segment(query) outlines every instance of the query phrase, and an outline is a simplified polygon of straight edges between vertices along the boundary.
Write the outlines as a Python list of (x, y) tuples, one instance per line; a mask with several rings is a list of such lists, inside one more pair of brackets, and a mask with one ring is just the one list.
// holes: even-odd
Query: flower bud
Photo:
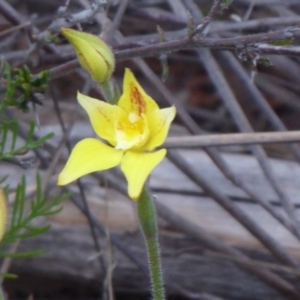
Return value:
[(89, 72), (93, 79), (97, 82), (102, 82), (107, 80), (110, 78), (115, 66), (115, 60), (113, 52), (107, 44), (97, 36), (87, 33), (78, 31), (68, 28), (62, 28), (61, 31), (62, 35), (72, 44), (76, 52), (79, 61), (82, 67)]
[(3, 190), (0, 187), (0, 239), (1, 241), (3, 237), (6, 229), (7, 219), (7, 203), (5, 195)]

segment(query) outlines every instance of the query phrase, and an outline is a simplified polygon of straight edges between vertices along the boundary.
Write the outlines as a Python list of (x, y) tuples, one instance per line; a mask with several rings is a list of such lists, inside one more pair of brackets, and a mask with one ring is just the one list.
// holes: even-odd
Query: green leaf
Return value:
[(26, 229), (28, 230), (24, 233), (17, 234), (15, 235), (15, 239), (22, 239), (34, 237), (38, 235), (40, 235), (48, 231), (52, 227), (49, 225), (47, 225), (43, 227), (36, 227), (24, 226), (25, 230)]
[[(68, 200), (70, 194), (65, 194), (61, 196), (50, 199), (44, 196), (42, 190), (42, 184), (41, 177), (37, 173), (36, 180), (37, 192), (34, 199), (30, 200), (26, 200), (26, 181), (25, 177), (22, 177), (21, 183), (17, 186), (15, 199), (13, 207), (11, 222), (10, 227), (5, 234), (3, 239), (0, 244), (0, 248), (9, 243), (13, 243), (21, 239), (34, 237), (35, 236), (40, 235), (46, 232), (50, 229), (50, 225), (42, 226), (33, 226), (31, 223), (34, 219), (43, 216), (49, 216), (58, 213), (63, 209), (61, 205), (67, 198)], [(27, 213), (25, 207), (25, 201), (31, 201), (30, 209)]]
[[(16, 143), (18, 136), (18, 122), (15, 120), (11, 121), (3, 121), (0, 125), (0, 160), (11, 158), (20, 153), (33, 149), (40, 147), (45, 141), (53, 137), (54, 136), (53, 132), (35, 140), (34, 134), (35, 126), (34, 122), (30, 122), (30, 128), (23, 146), (19, 147), (16, 147)], [(9, 134), (12, 141), (10, 145), (7, 144)], [(9, 152), (5, 152), (7, 148), (9, 148)]]
[(288, 39), (278, 40), (271, 43), (273, 45), (280, 46), (284, 46), (292, 44), (294, 40), (293, 38), (286, 38)]
[(9, 273), (4, 273), (0, 272), (0, 276), (1, 276), (7, 279), (16, 279), (19, 277), (15, 274)]
[[(5, 72), (6, 80), (4, 80), (6, 87), (6, 92), (4, 97), (3, 102), (7, 106), (12, 106), (16, 107), (25, 112), (29, 110), (29, 102), (31, 102), (33, 98), (33, 93), (41, 93), (45, 91), (48, 86), (50, 75), (49, 71), (43, 71), (40, 73), (35, 75), (31, 74), (30, 70), (26, 65), (21, 68), (15, 68), (12, 72), (10, 65), (6, 64), (5, 68)], [(2, 112), (4, 108), (4, 105), (0, 105), (0, 112)]]
[(0, 258), (28, 258), (42, 255), (46, 253), (46, 250), (40, 249), (36, 250), (34, 250), (25, 252), (9, 253), (0, 253)]

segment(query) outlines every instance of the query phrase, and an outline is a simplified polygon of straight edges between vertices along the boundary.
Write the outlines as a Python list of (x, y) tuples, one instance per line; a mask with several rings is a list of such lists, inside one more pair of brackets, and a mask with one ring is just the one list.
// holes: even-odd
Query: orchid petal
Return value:
[(176, 112), (176, 108), (173, 106), (171, 107), (154, 111), (150, 114), (148, 116), (148, 124), (150, 133), (148, 141), (144, 147), (143, 148), (150, 151), (163, 144), (168, 134), (171, 123), (175, 117)]
[(136, 113), (139, 115), (145, 114), (146, 115), (159, 108), (155, 101), (147, 94), (137, 81), (133, 74), (129, 69), (125, 69), (125, 72), (123, 84), (123, 93), (119, 100), (118, 105), (122, 108), (128, 113)]
[(108, 146), (102, 142), (98, 140), (91, 138), (87, 138), (77, 143), (72, 151), (70, 156), (64, 168), (59, 175), (58, 180), (58, 185), (65, 185), (83, 176), (93, 172), (98, 171), (105, 170), (117, 166), (121, 161), (123, 155), (123, 151), (120, 151)]
[(111, 73), (108, 68), (107, 62), (104, 59), (95, 49), (89, 48), (89, 44), (85, 42), (80, 41), (81, 43), (81, 48), (84, 48), (89, 50), (87, 51), (82, 51), (77, 47), (75, 45), (76, 39), (74, 39), (74, 43), (73, 46), (76, 53), (79, 61), (81, 65), (92, 77), (94, 81), (98, 82), (102, 82), (106, 80), (106, 79), (110, 77)]
[(122, 159), (121, 164), (121, 169), (123, 173), (124, 173), (128, 183), (128, 193), (131, 199), (137, 200), (141, 193), (143, 187), (149, 175), (152, 171), (162, 160), (166, 156), (166, 152), (165, 148), (160, 150), (152, 153), (137, 152), (129, 151), (125, 153)]
[(82, 67), (88, 71), (94, 80), (98, 82), (102, 82), (110, 78), (115, 66), (115, 61), (113, 52), (107, 44), (97, 36), (88, 33), (82, 32), (68, 28), (62, 28), (61, 31), (62, 33), (68, 40), (73, 46), (75, 50), (80, 63)]
[(97, 135), (102, 138), (106, 140), (111, 144), (115, 146), (116, 144), (116, 138), (115, 125), (120, 117), (124, 117), (125, 112), (118, 106), (109, 104), (105, 102), (82, 94), (78, 91), (77, 99), (80, 104), (86, 111), (88, 115), (93, 128)]

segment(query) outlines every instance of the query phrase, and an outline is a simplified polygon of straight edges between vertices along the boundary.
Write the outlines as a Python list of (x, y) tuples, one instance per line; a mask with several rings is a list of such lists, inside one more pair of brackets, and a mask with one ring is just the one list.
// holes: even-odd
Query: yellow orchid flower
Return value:
[(3, 190), (0, 187), (0, 239), (1, 241), (3, 237), (6, 229), (7, 219), (7, 203), (5, 195)]
[(116, 166), (120, 164), (123, 172), (128, 182), (128, 194), (133, 200), (137, 200), (148, 177), (151, 172), (162, 160), (166, 154), (166, 149), (162, 149), (154, 152), (155, 148), (163, 144), (167, 136), (171, 123), (175, 117), (176, 111), (174, 106), (160, 110), (156, 103), (143, 89), (137, 81), (130, 70), (126, 68), (123, 84), (123, 93), (117, 105), (112, 105), (84, 95), (78, 92), (78, 100), (81, 105), (86, 111), (90, 119), (93, 128), (97, 135), (109, 143), (108, 145), (99, 140), (92, 138), (87, 138), (77, 143), (70, 156), (65, 167), (59, 175), (58, 180), (58, 185), (65, 185), (83, 176), (92, 172), (108, 169)]
[(107, 80), (110, 78), (115, 66), (115, 60), (113, 52), (107, 44), (97, 36), (88, 33), (82, 32), (68, 28), (62, 28), (61, 31), (62, 35), (72, 44), (77, 55), (79, 61), (82, 67), (89, 72), (93, 79), (97, 82), (102, 82)]

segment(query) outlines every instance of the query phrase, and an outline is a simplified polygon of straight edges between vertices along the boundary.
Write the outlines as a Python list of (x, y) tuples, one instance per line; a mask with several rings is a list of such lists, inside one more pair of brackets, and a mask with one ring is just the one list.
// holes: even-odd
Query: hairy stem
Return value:
[(164, 300), (165, 296), (163, 280), (161, 265), (160, 252), (158, 238), (157, 226), (156, 217), (156, 211), (155, 206), (153, 200), (151, 196), (146, 188), (144, 188), (141, 195), (137, 201), (137, 214), (142, 232), (144, 237), (147, 250), (150, 273), (152, 288), (153, 300)]

